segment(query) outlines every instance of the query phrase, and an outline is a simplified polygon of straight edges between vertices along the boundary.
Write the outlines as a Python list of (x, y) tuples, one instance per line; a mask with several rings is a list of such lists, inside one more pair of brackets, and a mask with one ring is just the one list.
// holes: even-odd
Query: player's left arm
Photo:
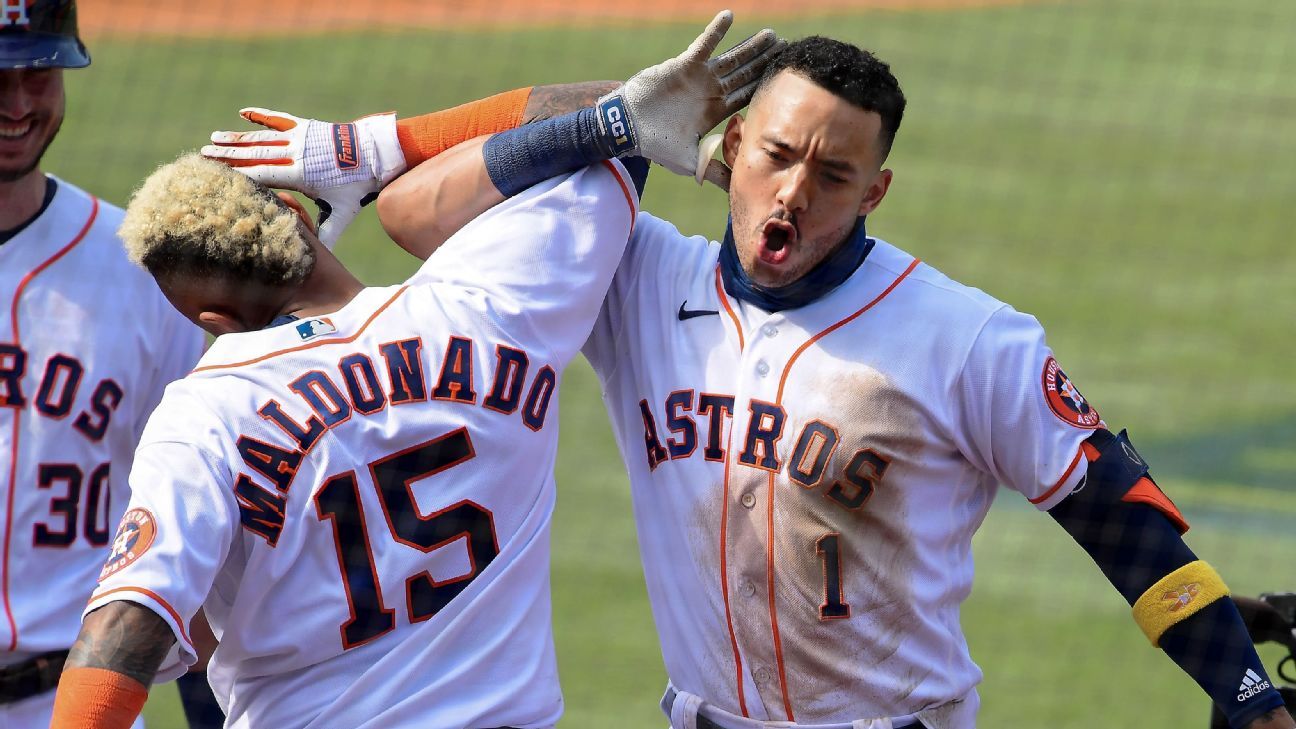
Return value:
[(1088, 467), (1081, 485), (1048, 512), (1085, 550), (1132, 607), (1134, 618), (1153, 646), (1161, 647), (1219, 705), (1235, 729), (1296, 729), (1296, 724), (1283, 707), (1283, 700), (1268, 677), (1251, 638), (1222, 578), (1208, 563), (1199, 559), (1181, 538), (1188, 524), (1151, 478), (1146, 462), (1139, 456), (1124, 431), (1116, 436), (1101, 427), (1082, 446)]
[(463, 143), (420, 165), (386, 187), (377, 199), (376, 207), (380, 222), (388, 236), (403, 249), (424, 261), (456, 232), (478, 216), (506, 199), (504, 195), (492, 182), (483, 157), (483, 149), (489, 137), (483, 136)]
[(1099, 414), (1055, 360), (1038, 320), (1005, 306), (994, 311), (982, 325), (965, 358), (958, 400), (960, 446), (969, 459), (1003, 484), (1024, 494), (1037, 508), (1047, 511), (1093, 559), (1107, 578), (1133, 608), (1133, 617), (1153, 645), (1160, 648), (1199, 684), (1228, 717), (1234, 729), (1294, 729), (1277, 691), (1269, 682), (1252, 641), (1221, 577), (1186, 545), (1181, 536), (1189, 527), (1180, 512), (1158, 487), (1125, 432), (1111, 434)]
[(114, 601), (88, 614), (67, 659), (57, 690), (51, 729), (128, 729), (142, 710), (155, 675), (175, 640), (171, 627), (150, 609), (127, 601)]
[[(394, 113), (371, 115), (347, 124), (333, 124), (257, 108), (244, 108), (240, 113), (246, 119), (270, 129), (251, 132), (214, 132), (201, 154), (234, 166), (266, 186), (300, 191), (320, 203), (319, 238), (331, 248), (348, 222), (389, 183), (405, 172), (469, 139), (525, 127), (598, 104), (597, 135), (605, 136), (614, 146), (606, 151), (573, 123), (551, 126), (524, 145), (515, 140), (506, 147), (527, 160), (500, 169), (512, 190), (515, 175), (523, 178), (540, 168), (549, 171), (535, 182), (611, 157), (641, 156), (675, 172), (709, 180), (727, 190), (728, 170), (720, 161), (699, 164), (701, 134), (747, 104), (765, 65), (776, 56), (784, 44), (767, 28), (712, 59), (711, 53), (732, 23), (732, 13), (723, 10), (683, 54), (642, 71), (624, 85), (601, 81), (519, 89), (448, 110), (397, 122)], [(563, 149), (579, 146), (579, 164), (570, 165)], [(696, 129), (704, 118), (712, 123)]]
[(587, 106), (619, 84), (607, 81), (591, 81), (518, 88), (439, 111), (401, 119), (393, 112), (372, 114), (348, 123), (334, 123), (299, 117), (289, 113), (247, 106), (238, 113), (246, 120), (266, 128), (251, 132), (216, 131), (201, 154), (237, 168), (257, 181), (272, 188), (295, 190), (311, 197), (319, 207), (318, 236), (330, 248), (362, 207), (373, 201), (382, 187), (405, 172), (467, 140), (547, 119)]

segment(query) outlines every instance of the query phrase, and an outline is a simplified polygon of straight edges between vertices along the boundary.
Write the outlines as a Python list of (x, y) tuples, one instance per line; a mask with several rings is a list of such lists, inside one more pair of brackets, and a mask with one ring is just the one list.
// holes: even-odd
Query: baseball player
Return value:
[(123, 211), (40, 169), (42, 154), (54, 140), (64, 116), (63, 69), (88, 66), (91, 58), (77, 36), (76, 9), (73, 0), (27, 0), (0, 4), (0, 299), (0, 404), (0, 453), (4, 453), (0, 502), (0, 727), (48, 726), (59, 675), (79, 627), (79, 618), (112, 542), (112, 531), (129, 501), (128, 476), (137, 439), (165, 384), (184, 375), (199, 358), (203, 336), (170, 306), (147, 275), (128, 261), (116, 236)]
[[(769, 31), (711, 60), (730, 19), (720, 15), (686, 53), (632, 77), (616, 100), (615, 123), (592, 108), (478, 141), (467, 150), (511, 198), (464, 228), (401, 287), (364, 288), (285, 203), (227, 166), (191, 154), (156, 171), (132, 198), (121, 233), (132, 258), (148, 270), (177, 309), (218, 337), (192, 374), (169, 387), (143, 433), (131, 478), (134, 489), (59, 687), (53, 727), (105, 729), (129, 726), (155, 677), (166, 680), (197, 659), (188, 624), (201, 606), (220, 640), (208, 673), (231, 726), (308, 727), (549, 727), (562, 711), (549, 622), (548, 557), (560, 373), (587, 337), (636, 219), (636, 184), (619, 161), (582, 167), (589, 159), (672, 149), (717, 123), (743, 105), (775, 39)], [(543, 145), (550, 156), (541, 164), (516, 167)], [(582, 170), (543, 182), (554, 164)]]
[[(747, 116), (731, 118), (723, 137), (723, 157), (732, 166), (730, 226), (721, 242), (683, 236), (671, 224), (642, 212), (584, 352), (597, 372), (631, 483), (647, 585), (670, 682), (661, 705), (676, 729), (753, 729), (767, 727), (966, 729), (975, 723), (980, 672), (970, 655), (957, 618), (972, 581), (971, 540), (1001, 483), (1050, 515), (1091, 557), (1127, 601), (1146, 636), (1200, 684), (1236, 727), (1293, 729), (1219, 575), (1184, 544), (1185, 519), (1155, 483), (1124, 431), (1114, 434), (1058, 363), (1037, 320), (950, 278), (865, 230), (865, 218), (882, 203), (894, 174), (883, 166), (903, 115), (904, 95), (886, 63), (848, 44), (814, 36), (793, 44), (766, 68)], [(421, 171), (415, 186), (399, 180), (383, 191), (379, 211), (390, 234), (415, 255), (426, 256), (442, 236), (432, 221), (486, 210), (492, 197), (469, 194), (480, 163), (459, 158)], [(433, 205), (410, 190), (458, 188), (460, 197)]]

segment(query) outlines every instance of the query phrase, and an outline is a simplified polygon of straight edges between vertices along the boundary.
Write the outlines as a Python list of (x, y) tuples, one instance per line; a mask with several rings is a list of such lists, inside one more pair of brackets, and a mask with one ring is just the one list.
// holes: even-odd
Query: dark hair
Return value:
[(774, 77), (784, 70), (800, 75), (861, 109), (880, 114), (882, 125), (880, 137), (883, 159), (888, 155), (902, 119), (906, 102), (898, 81), (891, 72), (890, 66), (869, 52), (851, 44), (821, 36), (811, 36), (790, 43), (764, 70), (755, 93), (758, 97)]

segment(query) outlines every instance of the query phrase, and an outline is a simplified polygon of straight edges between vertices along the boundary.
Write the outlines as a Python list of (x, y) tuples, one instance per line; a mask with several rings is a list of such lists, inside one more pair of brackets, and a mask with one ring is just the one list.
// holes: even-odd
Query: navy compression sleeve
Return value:
[[(1196, 554), (1184, 543), (1175, 524), (1159, 509), (1148, 504), (1124, 500), (1137, 480), (1147, 476), (1147, 469), (1141, 458), (1130, 459), (1133, 448), (1124, 432), (1115, 437), (1104, 431), (1093, 439), (1100, 441), (1099, 458), (1092, 460), (1082, 485), (1048, 513), (1082, 546), (1129, 604), (1136, 605), (1149, 589), (1168, 575), (1199, 561)], [(1235, 604), (1224, 596), (1167, 628), (1157, 639), (1157, 644), (1216, 701), (1235, 729), (1241, 729), (1265, 713), (1283, 705), (1282, 698), (1268, 678)], [(1187, 584), (1184, 597), (1191, 603), (1197, 586)], [(1168, 594), (1151, 596), (1153, 600), (1172, 597)]]
[[(614, 157), (614, 144), (600, 129), (595, 108), (591, 107), (496, 134), (486, 141), (482, 151), (488, 174), (495, 187), (506, 197), (510, 197), (540, 182)], [(646, 180), (648, 163), (640, 157), (622, 159), (641, 195)]]

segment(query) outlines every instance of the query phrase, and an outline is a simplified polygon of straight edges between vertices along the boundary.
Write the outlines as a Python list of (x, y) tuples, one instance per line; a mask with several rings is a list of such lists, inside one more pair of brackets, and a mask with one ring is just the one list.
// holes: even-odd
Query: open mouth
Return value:
[(798, 236), (796, 227), (791, 222), (781, 219), (774, 218), (767, 220), (761, 231), (759, 257), (763, 262), (773, 265), (784, 263), (790, 255), (790, 249), (796, 243)]
[(0, 122), (0, 140), (16, 140), (21, 139), (29, 134), (35, 126), (34, 121), (29, 119), (23, 122)]

